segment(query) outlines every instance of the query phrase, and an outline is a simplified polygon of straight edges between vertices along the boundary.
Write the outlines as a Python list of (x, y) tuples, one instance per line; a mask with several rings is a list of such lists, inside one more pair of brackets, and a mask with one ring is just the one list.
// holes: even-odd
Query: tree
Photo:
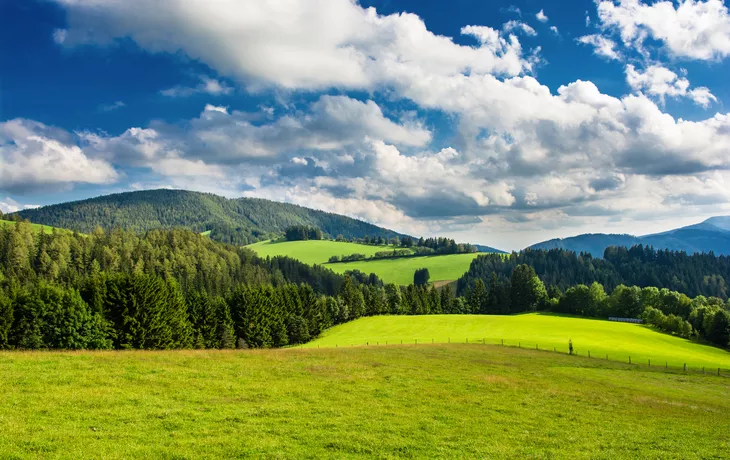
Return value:
[(414, 276), (414, 284), (417, 286), (423, 286), (427, 285), (430, 278), (430, 274), (428, 268), (420, 268), (415, 271)]
[(708, 333), (707, 338), (713, 343), (725, 347), (730, 345), (730, 313), (724, 310), (718, 310), (713, 317), (713, 318), (708, 329)]
[(484, 284), (481, 279), (477, 279), (469, 293), (467, 298), (467, 302), (469, 306), (471, 311), (475, 313), (483, 313), (484, 309), (487, 304), (487, 292)]
[(534, 311), (543, 304), (547, 297), (547, 292), (543, 283), (537, 276), (533, 268), (525, 264), (516, 266), (511, 278), (511, 308), (513, 312)]
[(0, 290), (0, 349), (8, 348), (10, 344), (9, 339), (10, 332), (13, 321), (13, 306), (9, 298), (5, 294), (1, 287)]

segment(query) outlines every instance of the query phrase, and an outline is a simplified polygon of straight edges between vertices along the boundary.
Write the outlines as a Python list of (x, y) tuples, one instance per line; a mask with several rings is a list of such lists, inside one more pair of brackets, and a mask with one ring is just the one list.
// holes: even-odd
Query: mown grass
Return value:
[(373, 261), (362, 261), (332, 264), (326, 266), (339, 274), (349, 270), (359, 270), (366, 273), (376, 273), (385, 283), (395, 283), (401, 285), (406, 285), (413, 283), (415, 270), (422, 268), (429, 268), (430, 282), (457, 280), (468, 270), (472, 260), (477, 257), (479, 253), (471, 254), (456, 254), (422, 257), (377, 260)]
[(730, 379), (716, 376), (686, 375), (546, 352), (490, 346), (442, 345), (248, 351), (83, 352), (0, 353), (0, 453), (9, 458), (516, 458), (726, 458), (729, 450)]
[[(336, 256), (350, 255), (357, 253), (367, 256), (371, 256), (378, 252), (392, 250), (395, 246), (384, 246), (368, 245), (346, 242), (340, 242), (325, 240), (311, 240), (307, 241), (264, 241), (245, 246), (257, 252), (261, 257), (284, 255), (293, 258), (310, 265), (327, 263), (331, 256)], [(331, 268), (336, 264), (332, 264)]]
[[(45, 233), (49, 234), (53, 232), (54, 227), (39, 224), (31, 223), (31, 227), (36, 231), (40, 231), (41, 230)], [(0, 226), (12, 226), (17, 223), (13, 221), (0, 220)], [(61, 228), (54, 228), (60, 232), (72, 233), (72, 231), (67, 229)]]
[(338, 273), (343, 273), (349, 270), (358, 270), (368, 273), (376, 273), (384, 282), (405, 285), (412, 283), (414, 272), (420, 268), (429, 268), (431, 281), (455, 280), (462, 276), (468, 269), (472, 260), (479, 255), (478, 253), (375, 260), (327, 264), (330, 257), (335, 255), (339, 256), (358, 253), (370, 256), (377, 252), (391, 250), (394, 246), (375, 246), (344, 242), (321, 241), (271, 242), (267, 241), (253, 244), (246, 247), (256, 251), (261, 257), (281, 255), (289, 256), (308, 264), (326, 264), (326, 267)]
[(486, 343), (497, 344), (504, 340), (506, 345), (519, 346), (568, 352), (568, 341), (572, 340), (576, 352), (583, 357), (590, 351), (593, 358), (626, 361), (631, 357), (633, 363), (648, 365), (650, 359), (654, 366), (681, 366), (685, 363), (692, 368), (724, 368), (730, 374), (730, 352), (716, 347), (701, 344), (657, 331), (643, 325), (607, 321), (549, 314), (524, 314), (511, 316), (489, 315), (377, 316), (364, 318), (329, 329), (318, 339), (302, 346), (307, 347), (323, 347), (383, 344), (413, 343), (417, 340), (421, 343), (467, 342), (480, 342), (486, 339)]

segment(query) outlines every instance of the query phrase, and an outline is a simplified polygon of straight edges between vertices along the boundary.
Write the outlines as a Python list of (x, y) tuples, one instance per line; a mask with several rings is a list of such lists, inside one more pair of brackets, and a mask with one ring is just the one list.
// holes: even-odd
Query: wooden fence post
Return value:
[(591, 358), (591, 355), (589, 349), (588, 352), (588, 358)]
[(629, 355), (629, 364), (631, 364), (631, 358)]
[(538, 344), (536, 344), (536, 350), (540, 349), (538, 348)]
[(687, 370), (687, 365), (688, 364), (684, 363), (684, 372), (688, 371)]
[(650, 367), (651, 366), (651, 362), (649, 358), (648, 360), (648, 366)]

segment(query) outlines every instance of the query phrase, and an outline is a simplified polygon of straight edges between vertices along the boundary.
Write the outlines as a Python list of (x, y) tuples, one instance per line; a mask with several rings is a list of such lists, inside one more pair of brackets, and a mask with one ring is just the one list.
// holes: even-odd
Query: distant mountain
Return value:
[(89, 234), (97, 227), (107, 229), (119, 227), (140, 232), (158, 228), (184, 227), (197, 232), (210, 231), (211, 239), (236, 244), (248, 244), (282, 232), (287, 227), (293, 225), (304, 225), (313, 226), (334, 237), (340, 234), (347, 238), (359, 238), (367, 235), (388, 237), (405, 236), (395, 232), (360, 220), (290, 204), (252, 198), (229, 199), (208, 193), (163, 189), (122, 193), (21, 211), (16, 213), (34, 223), (66, 228)]
[(477, 249), (479, 253), (495, 253), (504, 254), (508, 252), (504, 251), (488, 246), (476, 244), (473, 244)]
[(636, 237), (638, 236), (615, 234), (584, 234), (573, 237), (549, 240), (530, 246), (531, 249), (545, 249), (562, 248), (577, 252), (587, 252), (596, 257), (602, 257), (606, 247), (613, 246), (623, 246), (628, 247), (639, 244), (649, 245), (657, 249), (669, 249), (677, 251), (684, 251), (690, 254), (698, 252), (713, 252), (717, 254), (730, 255), (730, 216), (719, 216), (710, 218), (700, 223), (660, 233)]

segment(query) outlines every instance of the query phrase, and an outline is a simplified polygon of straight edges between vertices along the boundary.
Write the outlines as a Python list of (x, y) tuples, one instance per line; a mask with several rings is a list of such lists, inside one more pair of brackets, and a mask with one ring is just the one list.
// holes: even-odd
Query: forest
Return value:
[[(410, 286), (384, 285), (376, 275), (353, 271), (341, 276), (321, 266), (309, 266), (287, 257), (259, 258), (251, 250), (217, 242), (186, 229), (152, 230), (141, 235), (118, 229), (108, 232), (98, 229), (87, 235), (57, 231), (49, 234), (33, 230), (30, 224), (21, 222), (0, 228), (0, 348), (31, 349), (138, 349), (279, 347), (307, 342), (331, 326), (370, 315), (475, 314), (510, 314), (529, 311), (547, 311), (592, 317), (639, 317), (663, 331), (727, 346), (730, 335), (730, 304), (719, 296), (689, 295), (664, 287), (613, 286), (583, 277), (583, 271), (570, 270), (571, 263), (597, 262), (592, 271), (611, 275), (599, 279), (621, 283), (635, 256), (662, 262), (665, 269), (674, 265), (677, 279), (685, 280), (696, 264), (710, 272), (728, 261), (722, 258), (667, 254), (642, 248), (608, 254), (606, 260), (583, 259), (568, 252), (536, 251), (504, 257), (482, 256), (475, 259), (469, 272), (459, 282), (459, 297), (448, 285), (440, 289), (427, 285), (428, 273), (420, 271)], [(559, 281), (568, 287), (543, 282), (541, 274), (556, 275), (545, 269), (567, 270)], [(492, 268), (484, 278), (473, 275), (485, 266)], [(609, 272), (610, 259), (621, 267)]]
[(212, 239), (229, 244), (244, 245), (281, 236), (287, 227), (297, 225), (315, 227), (330, 236), (341, 235), (347, 238), (361, 238), (367, 235), (381, 236), (388, 239), (402, 235), (360, 220), (290, 204), (254, 198), (229, 199), (209, 193), (162, 189), (121, 193), (20, 211), (14, 214), (35, 223), (90, 233), (97, 227), (109, 230), (119, 228), (140, 233), (155, 229), (186, 228), (198, 233), (208, 231)]

